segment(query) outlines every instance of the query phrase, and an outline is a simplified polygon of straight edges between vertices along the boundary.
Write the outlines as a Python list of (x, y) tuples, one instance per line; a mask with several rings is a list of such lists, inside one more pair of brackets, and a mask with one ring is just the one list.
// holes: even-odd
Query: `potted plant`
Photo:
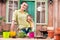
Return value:
[(34, 32), (29, 32), (29, 38), (34, 38)]
[(0, 17), (0, 34), (2, 34), (2, 19), (3, 19), (1, 15)]
[(4, 17), (2, 20), (3, 22), (2, 23), (3, 31), (7, 31), (5, 30), (6, 26), (6, 22), (5, 24), (6, 20)]
[(47, 27), (48, 33), (48, 37), (50, 38), (54, 38), (54, 27)]
[(0, 35), (2, 35), (3, 31), (3, 25), (4, 25), (6, 21), (5, 18), (4, 19), (1, 15), (0, 17)]
[(31, 29), (29, 33), (28, 34), (29, 39), (30, 38), (34, 38), (34, 29), (32, 29), (32, 31)]

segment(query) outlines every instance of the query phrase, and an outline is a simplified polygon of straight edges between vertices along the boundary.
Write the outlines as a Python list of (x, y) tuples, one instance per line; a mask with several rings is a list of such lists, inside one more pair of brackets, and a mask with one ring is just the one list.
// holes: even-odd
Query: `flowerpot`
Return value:
[(60, 35), (55, 35), (54, 38), (56, 40), (60, 40)]
[(48, 32), (48, 36), (49, 38), (53, 38), (54, 36), (54, 27), (47, 27)]
[(10, 37), (15, 38), (16, 36), (16, 32), (15, 31), (11, 31), (10, 33)]
[(60, 34), (60, 28), (56, 28), (55, 30), (55, 34)]
[(54, 38), (54, 31), (50, 30), (48, 32), (48, 37), (50, 38)]
[(55, 40), (60, 40), (60, 27), (57, 27), (55, 30), (55, 38), (54, 36)]
[(34, 32), (29, 32), (29, 38), (34, 38)]
[(10, 32), (3, 32), (3, 38), (9, 38), (9, 36)]

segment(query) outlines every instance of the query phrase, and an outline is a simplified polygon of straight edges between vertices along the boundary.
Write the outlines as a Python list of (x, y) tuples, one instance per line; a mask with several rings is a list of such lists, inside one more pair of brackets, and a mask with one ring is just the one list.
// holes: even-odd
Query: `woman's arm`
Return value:
[(14, 31), (15, 24), (17, 17), (17, 11), (16, 9), (13, 13), (12, 20), (10, 31)]
[(14, 22), (13, 20), (11, 26), (10, 31), (14, 31), (15, 24), (15, 20)]

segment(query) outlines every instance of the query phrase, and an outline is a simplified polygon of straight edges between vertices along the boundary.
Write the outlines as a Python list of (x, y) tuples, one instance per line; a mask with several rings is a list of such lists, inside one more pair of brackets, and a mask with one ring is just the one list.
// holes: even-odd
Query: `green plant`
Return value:
[(2, 21), (5, 22), (6, 22), (6, 19), (4, 17), (0, 16), (0, 27), (2, 25)]
[(3, 17), (1, 15), (0, 17), (0, 27), (2, 22)]
[(5, 22), (6, 22), (6, 19), (5, 18), (1, 19)]
[(2, 20), (2, 16), (0, 16), (0, 20)]
[(4, 30), (2, 28), (2, 22), (6, 22), (5, 18), (1, 16), (0, 17), (0, 26), (2, 31), (0, 33), (1, 36)]
[(18, 35), (19, 38), (23, 38), (26, 37), (26, 33), (22, 32), (19, 32)]

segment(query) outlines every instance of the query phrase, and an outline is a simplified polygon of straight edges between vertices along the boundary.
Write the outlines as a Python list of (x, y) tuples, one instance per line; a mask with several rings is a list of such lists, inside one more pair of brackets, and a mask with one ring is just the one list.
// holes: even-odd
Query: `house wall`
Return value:
[[(6, 3), (0, 3), (0, 16), (4, 17), (6, 20)], [(9, 25), (4, 22), (2, 22), (2, 24), (1, 28), (3, 28), (5, 30), (9, 30)]]
[[(59, 5), (55, 4), (56, 2), (56, 0), (52, 3), (54, 4), (49, 4), (48, 2), (48, 24), (43, 26), (42, 25), (38, 25), (38, 27), (36, 27), (36, 33), (40, 33), (39, 30), (41, 30), (42, 27), (47, 27), (45, 28), (50, 27), (54, 27), (56, 25), (54, 24), (53, 23), (53, 19), (55, 24), (55, 21), (58, 20), (57, 24), (58, 22), (58, 27), (60, 27), (60, 1), (57, 2), (58, 4)], [(5, 3), (3, 4), (0, 3), (0, 16), (4, 16), (2, 17), (6, 18), (6, 4)], [(5, 30), (9, 30), (10, 26), (10, 24), (3, 23), (3, 29)], [(58, 12), (56, 12), (58, 15), (57, 14), (58, 18), (58, 19), (57, 20), (56, 17), (52, 15), (54, 15), (56, 10), (54, 10), (56, 5), (56, 9), (58, 5), (58, 9), (57, 8)], [(6, 25), (5, 26), (5, 24), (6, 24)], [(56, 19), (56, 20), (55, 20), (55, 19)]]
[(37, 36), (41, 34), (39, 30), (42, 30), (43, 29), (47, 31), (47, 27), (53, 27), (53, 2), (52, 4), (48, 3), (48, 24), (43, 26), (44, 25), (38, 25), (36, 28), (36, 34)]
[(0, 3), (0, 16), (1, 16), (5, 17), (6, 15), (6, 4), (4, 3)]
[(59, 9), (58, 7), (59, 11), (59, 16), (58, 14), (59, 18), (58, 16), (59, 19), (59, 23), (58, 21), (59, 24), (58, 25), (60, 28), (60, 0), (59, 0), (58, 4), (59, 2)]
[[(41, 27), (46, 27), (44, 26), (49, 27), (47, 26), (52, 27), (53, 25), (53, 4), (49, 4), (48, 7), (48, 24), (43, 26), (41, 25), (37, 25), (40, 26), (36, 28), (37, 30), (37, 31), (41, 29)], [(0, 15), (6, 18), (6, 3), (5, 3), (1, 5), (1, 2), (0, 5), (1, 6), (0, 9)], [(10, 26), (10, 24), (6, 24), (6, 25), (2, 27), (7, 30), (8, 30)], [(1, 12), (2, 10), (2, 14)], [(1, 10), (1, 8), (2, 8), (2, 9)], [(3, 25), (4, 25), (4, 24), (3, 23)]]

